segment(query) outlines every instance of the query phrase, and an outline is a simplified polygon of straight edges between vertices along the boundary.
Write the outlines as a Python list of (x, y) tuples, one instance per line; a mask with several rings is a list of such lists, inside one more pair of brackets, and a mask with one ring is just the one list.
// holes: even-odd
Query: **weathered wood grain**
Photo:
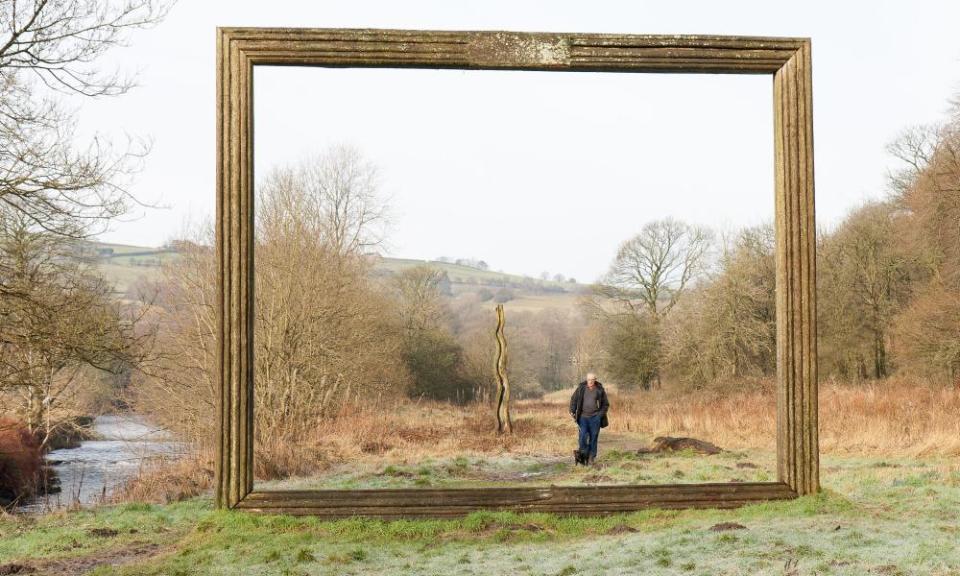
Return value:
[(497, 345), (497, 350), (495, 358), (495, 371), (497, 379), (497, 433), (512, 434), (513, 428), (510, 412), (510, 388), (507, 370), (507, 343), (504, 332), (505, 324), (505, 316), (503, 304), (497, 304), (496, 309), (497, 322), (495, 330), (495, 337)]
[(549, 512), (571, 514), (605, 514), (650, 508), (730, 508), (760, 501), (795, 498), (797, 494), (783, 483), (713, 483), (711, 484), (575, 487), (565, 486), (489, 488), (357, 490), (283, 491), (252, 492), (238, 505), (239, 509), (263, 512), (315, 515), (336, 518), (359, 515), (388, 518), (412, 516), (437, 517), (457, 517), (479, 510), (508, 510), (518, 512)]
[(252, 98), (252, 65), (240, 49), (239, 43), (220, 30), (218, 35), (217, 84), (217, 218), (216, 235), (218, 262), (218, 379), (220, 386), (216, 473), (216, 499), (218, 506), (234, 507), (252, 489), (253, 363), (253, 295)]
[(255, 64), (317, 66), (360, 66), (594, 71), (598, 70), (691, 73), (774, 73), (804, 44), (804, 39), (751, 37), (626, 35), (561, 33), (522, 33), (499, 31), (423, 31), (355, 29), (294, 29), (272, 28), (258, 29), (221, 29), (239, 43), (244, 54)]
[[(218, 507), (329, 516), (347, 512), (389, 517), (426, 515), (455, 516), (474, 509), (501, 508), (588, 514), (653, 507), (726, 507), (811, 493), (820, 489), (817, 423), (817, 373), (811, 47), (808, 39), (796, 38), (458, 31), (266, 28), (221, 28), (217, 30), (217, 148), (218, 364), (216, 499)], [(771, 74), (774, 86), (774, 117), (778, 396), (777, 401), (777, 483), (710, 485), (497, 489), (475, 491), (413, 490), (338, 493), (334, 491), (277, 493), (253, 492), (253, 144), (253, 69), (255, 65), (635, 72)], [(345, 498), (346, 506), (335, 505), (333, 498)]]
[(814, 208), (811, 56), (809, 43), (804, 43), (774, 76), (775, 172), (776, 177), (775, 220), (776, 225), (778, 418), (778, 478), (803, 495), (819, 489), (819, 455), (817, 425), (816, 298), (816, 246)]

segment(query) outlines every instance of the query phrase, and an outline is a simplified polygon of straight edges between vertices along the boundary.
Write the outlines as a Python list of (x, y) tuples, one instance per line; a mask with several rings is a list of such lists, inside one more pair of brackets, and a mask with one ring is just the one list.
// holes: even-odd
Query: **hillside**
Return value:
[[(376, 257), (374, 272), (379, 275), (395, 274), (418, 265), (429, 265), (446, 273), (449, 280), (453, 297), (485, 289), (494, 291), (507, 290), (510, 296), (511, 307), (518, 309), (530, 309), (561, 308), (574, 305), (577, 295), (586, 290), (587, 286), (576, 282), (546, 280), (498, 271), (484, 270), (470, 266), (448, 262), (404, 258)], [(142, 278), (148, 281), (158, 278), (163, 264), (178, 257), (176, 250), (168, 247), (148, 247), (109, 243), (93, 242), (85, 253), (96, 256), (98, 267), (105, 277), (113, 283), (118, 293), (124, 294)]]
[(124, 294), (141, 278), (152, 280), (158, 277), (161, 265), (165, 262), (177, 257), (177, 253), (173, 249), (148, 247), (96, 242), (91, 244), (93, 252), (97, 258), (97, 266), (105, 278), (114, 284), (116, 292)]

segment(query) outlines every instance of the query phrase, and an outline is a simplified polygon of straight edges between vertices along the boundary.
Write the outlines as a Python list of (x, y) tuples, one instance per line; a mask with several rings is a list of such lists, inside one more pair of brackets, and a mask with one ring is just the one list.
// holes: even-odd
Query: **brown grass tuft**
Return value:
[[(564, 456), (576, 440), (577, 427), (567, 413), (570, 390), (547, 394), (543, 399), (515, 402), (512, 409), (515, 434), (497, 435), (493, 406), (479, 403), (457, 406), (440, 402), (401, 402), (390, 406), (348, 405), (336, 416), (315, 424), (305, 438), (283, 437), (257, 441), (254, 473), (259, 480), (313, 476), (341, 462), (388, 463), (430, 458), (495, 455)], [(862, 385), (842, 385), (830, 382), (820, 385), (820, 432), (821, 452), (894, 455), (959, 455), (960, 451), (960, 391), (902, 379)], [(776, 400), (773, 382), (744, 382), (740, 391), (732, 384), (721, 391), (619, 391), (610, 386), (610, 425), (601, 436), (631, 439), (630, 445), (649, 444), (655, 436), (686, 436), (705, 440), (726, 449), (752, 449), (770, 451), (775, 450)]]
[(205, 493), (213, 488), (214, 478), (213, 455), (195, 455), (189, 458), (170, 461), (165, 459), (159, 459), (144, 466), (137, 477), (129, 481), (110, 498), (115, 502), (142, 502), (165, 503), (179, 501)]
[(913, 456), (941, 455), (946, 456), (959, 456), (960, 450), (960, 389), (930, 384), (921, 380), (910, 380), (901, 378), (857, 386), (826, 385), (820, 395), (821, 450), (825, 452), (861, 453)]

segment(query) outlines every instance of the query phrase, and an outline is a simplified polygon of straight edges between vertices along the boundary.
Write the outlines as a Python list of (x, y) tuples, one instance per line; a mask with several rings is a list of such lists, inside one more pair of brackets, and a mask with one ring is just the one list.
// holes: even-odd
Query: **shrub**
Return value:
[(21, 422), (7, 418), (0, 418), (0, 504), (7, 503), (34, 495), (37, 491), (43, 464), (43, 453), (37, 440)]
[(484, 287), (477, 290), (477, 296), (481, 302), (485, 302), (490, 300), (494, 297), (494, 293), (488, 288)]
[(494, 301), (497, 303), (505, 303), (515, 298), (514, 292), (508, 288), (499, 288), (494, 295)]

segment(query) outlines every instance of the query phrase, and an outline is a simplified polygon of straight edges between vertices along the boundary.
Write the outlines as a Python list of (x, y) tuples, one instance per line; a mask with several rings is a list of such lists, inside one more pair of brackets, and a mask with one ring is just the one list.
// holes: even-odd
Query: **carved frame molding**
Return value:
[[(217, 168), (216, 249), (218, 261), (218, 380), (219, 384), (216, 473), (217, 507), (333, 517), (364, 515), (381, 517), (458, 516), (481, 509), (590, 514), (630, 511), (644, 508), (731, 507), (764, 500), (792, 498), (819, 491), (816, 289), (811, 52), (810, 39), (753, 37), (389, 30), (375, 29), (217, 28)], [(771, 74), (773, 82), (775, 179), (777, 358), (777, 482), (561, 487), (283, 491), (255, 491), (253, 484), (253, 224), (253, 67), (257, 65), (577, 71), (624, 73), (686, 73)]]

